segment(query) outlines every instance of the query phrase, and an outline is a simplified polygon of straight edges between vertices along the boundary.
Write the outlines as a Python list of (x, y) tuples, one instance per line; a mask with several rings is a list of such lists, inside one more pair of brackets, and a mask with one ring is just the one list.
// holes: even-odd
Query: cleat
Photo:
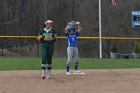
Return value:
[(51, 71), (50, 69), (47, 73), (47, 78), (50, 79), (51, 77)]
[(51, 76), (48, 75), (47, 78), (50, 79), (51, 79)]
[(42, 75), (42, 79), (45, 79), (45, 75)]
[(46, 75), (46, 70), (42, 70), (41, 72), (42, 76), (42, 79), (45, 79)]
[(66, 72), (66, 75), (71, 75), (71, 73), (70, 72)]

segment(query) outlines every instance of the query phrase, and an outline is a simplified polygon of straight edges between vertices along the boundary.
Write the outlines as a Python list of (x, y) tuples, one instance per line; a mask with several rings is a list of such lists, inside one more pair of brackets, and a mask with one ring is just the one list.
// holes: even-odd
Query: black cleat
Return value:
[(45, 75), (42, 75), (42, 79), (45, 79)]

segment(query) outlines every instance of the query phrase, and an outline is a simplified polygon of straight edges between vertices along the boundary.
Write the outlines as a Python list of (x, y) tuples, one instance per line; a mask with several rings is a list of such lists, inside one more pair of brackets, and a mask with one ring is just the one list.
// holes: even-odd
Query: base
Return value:
[(84, 72), (76, 73), (74, 71), (73, 75), (85, 75), (85, 73)]

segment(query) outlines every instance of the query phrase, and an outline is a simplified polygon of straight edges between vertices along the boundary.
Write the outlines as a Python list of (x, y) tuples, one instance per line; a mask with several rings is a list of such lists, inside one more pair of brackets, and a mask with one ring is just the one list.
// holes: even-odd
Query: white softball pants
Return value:
[(67, 56), (68, 54), (67, 62), (67, 66), (70, 66), (70, 62), (72, 61), (72, 57), (74, 57), (75, 63), (78, 63), (79, 58), (78, 55), (78, 48), (76, 47), (68, 47), (67, 50)]

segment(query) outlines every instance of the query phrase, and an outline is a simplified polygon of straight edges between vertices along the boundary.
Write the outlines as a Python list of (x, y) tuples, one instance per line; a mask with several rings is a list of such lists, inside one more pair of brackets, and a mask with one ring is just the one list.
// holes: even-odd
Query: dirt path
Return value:
[(46, 80), (41, 79), (39, 70), (33, 70), (5, 71), (0, 71), (0, 93), (140, 93), (140, 69), (91, 69), (87, 70), (81, 70), (83, 71), (87, 74), (85, 75), (78, 75), (66, 76), (64, 70), (53, 70), (52, 74), (53, 74), (51, 79), (44, 79)]

